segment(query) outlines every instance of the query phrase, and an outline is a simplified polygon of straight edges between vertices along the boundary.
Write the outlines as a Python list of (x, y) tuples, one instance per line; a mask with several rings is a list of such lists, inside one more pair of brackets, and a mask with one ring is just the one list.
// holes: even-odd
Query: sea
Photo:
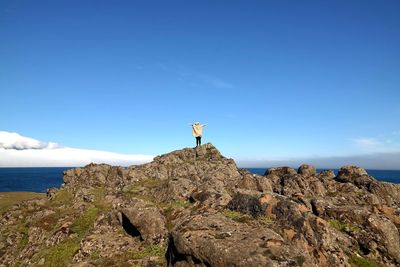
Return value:
[[(71, 167), (51, 167), (41, 168), (35, 167), (37, 168), (0, 168), (0, 192), (14, 192), (18, 191), (33, 192), (46, 192), (47, 188), (56, 187), (60, 187), (63, 182), (63, 172), (66, 170), (71, 169)], [(367, 172), (378, 180), (383, 181), (400, 184), (400, 170), (367, 170)], [(268, 168), (248, 168), (249, 171), (256, 174), (263, 175)], [(333, 171), (336, 173), (339, 171), (334, 169)], [(316, 170), (320, 172), (324, 170)]]

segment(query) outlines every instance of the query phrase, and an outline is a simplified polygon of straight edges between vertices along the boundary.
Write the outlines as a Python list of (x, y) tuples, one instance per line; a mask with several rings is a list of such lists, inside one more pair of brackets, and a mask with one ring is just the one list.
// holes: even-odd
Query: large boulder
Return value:
[(275, 168), (271, 168), (267, 169), (264, 175), (266, 176), (269, 175), (275, 175), (279, 176), (290, 175), (298, 174), (297, 173), (293, 168), (287, 167), (277, 167)]
[(119, 219), (123, 228), (124, 228), (127, 233), (133, 236), (137, 236), (144, 241), (150, 244), (157, 244), (166, 240), (167, 236), (166, 219), (156, 207), (152, 207), (147, 205), (144, 201), (137, 200), (132, 206), (122, 209), (120, 215)]
[(373, 177), (369, 176), (365, 169), (362, 168), (357, 166), (345, 166), (340, 169), (338, 174), (335, 179), (340, 182), (352, 183), (357, 186), (359, 187), (370, 188), (370, 185), (376, 181)]
[(348, 178), (350, 179), (354, 177), (360, 177), (358, 176), (368, 175), (367, 171), (361, 167), (348, 165), (349, 166), (344, 166), (340, 168), (338, 175), (338, 179), (340, 178), (344, 179)]
[(299, 174), (303, 176), (308, 176), (306, 177), (316, 175), (316, 168), (314, 166), (307, 164), (302, 164), (298, 169), (298, 174)]
[(305, 260), (302, 251), (295, 248), (290, 247), (281, 236), (269, 228), (237, 222), (218, 213), (203, 213), (205, 214), (193, 215), (180, 222), (171, 232), (171, 236), (168, 251), (168, 264), (172, 266), (300, 266)]

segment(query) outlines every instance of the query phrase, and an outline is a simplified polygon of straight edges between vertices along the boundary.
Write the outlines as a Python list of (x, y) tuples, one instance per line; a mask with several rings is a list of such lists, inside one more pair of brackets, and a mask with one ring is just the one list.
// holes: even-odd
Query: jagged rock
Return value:
[(378, 244), (379, 249), (384, 250), (388, 256), (393, 257), (396, 262), (400, 264), (400, 244), (399, 231), (393, 223), (388, 219), (381, 216), (375, 215), (377, 214), (373, 214), (368, 217), (367, 221), (369, 227), (371, 227), (372, 232), (376, 232), (380, 238), (374, 241)]
[(238, 188), (252, 190), (262, 192), (272, 192), (272, 188), (271, 181), (265, 177), (260, 175), (252, 174), (246, 170), (240, 170), (240, 174), (242, 175), (242, 178), (237, 185)]
[(248, 214), (254, 217), (257, 217), (263, 214), (265, 208), (263, 207), (258, 198), (255, 197), (251, 195), (242, 194), (238, 193), (240, 194), (235, 195), (232, 200), (228, 203), (227, 208), (231, 210), (237, 211)]
[(54, 187), (50, 188), (49, 187), (46, 191), (46, 196), (49, 198), (53, 197), (57, 192), (59, 189)]
[(189, 200), (192, 202), (196, 202), (203, 206), (204, 207), (215, 209), (220, 209), (225, 206), (231, 201), (232, 197), (227, 193), (223, 193), (213, 190), (205, 190), (201, 191), (196, 191), (190, 196)]
[(335, 178), (336, 175), (335, 174), (332, 170), (325, 170), (323, 171), (317, 175), (320, 180), (329, 180)]
[(365, 169), (362, 168), (357, 166), (343, 166), (339, 171), (338, 175), (338, 179), (346, 179), (346, 178), (350, 179), (354, 177), (360, 177), (358, 176), (368, 175), (368, 174)]
[(183, 200), (189, 200), (190, 196), (197, 188), (197, 184), (189, 179), (183, 178), (176, 178), (167, 180), (159, 187), (154, 191), (153, 195), (155, 195), (159, 200), (163, 202)]
[(314, 166), (306, 164), (304, 164), (300, 166), (298, 170), (298, 174), (302, 175), (303, 176), (309, 176), (316, 175), (316, 168)]
[(266, 171), (264, 175), (266, 176), (269, 175), (275, 175), (279, 176), (290, 175), (298, 174), (297, 173), (293, 168), (287, 167), (278, 167), (276, 168), (271, 168)]
[(123, 186), (124, 182), (124, 174), (127, 174), (122, 167), (115, 167), (105, 164), (95, 164), (91, 163), (83, 168), (79, 168), (68, 170), (64, 172), (64, 178), (63, 178), (65, 186), (72, 187), (93, 187), (106, 186), (115, 189), (119, 189)]
[(302, 252), (289, 246), (281, 236), (272, 230), (264, 227), (259, 227), (236, 222), (218, 213), (205, 214), (190, 216), (177, 225), (171, 232), (170, 244), (168, 251), (168, 262), (173, 266), (300, 266), (304, 261), (304, 257)]
[(347, 182), (355, 184), (356, 186), (368, 188), (369, 188), (370, 184), (377, 181), (373, 178), (374, 177), (369, 176), (365, 169), (355, 166), (345, 166), (340, 169), (338, 174), (336, 178), (337, 181), (342, 182)]
[(166, 219), (160, 212), (157, 208), (147, 206), (145, 202), (139, 200), (130, 207), (121, 210), (121, 218), (120, 220), (121, 224), (128, 233), (134, 236), (138, 236), (146, 242), (150, 244), (157, 244), (167, 239)]
[(292, 175), (285, 175), (278, 178), (275, 174), (270, 174), (266, 176), (273, 184), (274, 192), (287, 196), (303, 196), (307, 197), (318, 196), (322, 196), (326, 194), (326, 189), (323, 183), (317, 176), (313, 176), (306, 177), (297, 173)]

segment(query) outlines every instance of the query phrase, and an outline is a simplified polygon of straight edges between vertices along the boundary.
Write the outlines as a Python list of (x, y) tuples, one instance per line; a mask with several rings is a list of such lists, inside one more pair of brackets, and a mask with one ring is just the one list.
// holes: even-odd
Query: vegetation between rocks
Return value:
[(332, 227), (340, 231), (345, 232), (354, 232), (356, 233), (360, 231), (361, 230), (359, 227), (349, 223), (340, 222), (340, 221), (332, 219), (331, 219), (327, 221)]
[(352, 254), (351, 259), (353, 266), (358, 267), (379, 267), (382, 266), (376, 263), (376, 262), (365, 258), (358, 255), (353, 255)]
[(257, 222), (264, 225), (269, 225), (275, 222), (273, 220), (271, 217), (265, 216), (259, 216), (255, 218), (247, 214), (242, 213), (237, 211), (233, 211), (228, 209), (226, 209), (222, 211), (222, 214), (226, 217), (238, 222), (245, 223), (255, 223)]
[(60, 243), (50, 247), (43, 246), (39, 253), (34, 256), (34, 261), (38, 262), (44, 260), (43, 266), (48, 267), (59, 267), (68, 265), (72, 258), (79, 249), (80, 247), (80, 241), (85, 237), (88, 232), (93, 226), (99, 212), (99, 209), (95, 207), (92, 207), (87, 209), (84, 213), (73, 222), (70, 228), (74, 234), (70, 236), (65, 240)]
[(8, 210), (14, 205), (23, 201), (27, 200), (38, 199), (42, 199), (46, 197), (47, 196), (43, 193), (25, 192), (0, 192), (0, 216)]

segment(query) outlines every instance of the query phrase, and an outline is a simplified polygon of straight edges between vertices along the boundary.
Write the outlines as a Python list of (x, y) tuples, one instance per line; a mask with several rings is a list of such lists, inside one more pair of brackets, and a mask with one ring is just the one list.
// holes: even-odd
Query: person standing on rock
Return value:
[(203, 124), (203, 125), (198, 122), (196, 122), (190, 126), (192, 126), (192, 134), (196, 139), (196, 147), (200, 146), (201, 144), (201, 140), (203, 128), (204, 127), (208, 124)]

